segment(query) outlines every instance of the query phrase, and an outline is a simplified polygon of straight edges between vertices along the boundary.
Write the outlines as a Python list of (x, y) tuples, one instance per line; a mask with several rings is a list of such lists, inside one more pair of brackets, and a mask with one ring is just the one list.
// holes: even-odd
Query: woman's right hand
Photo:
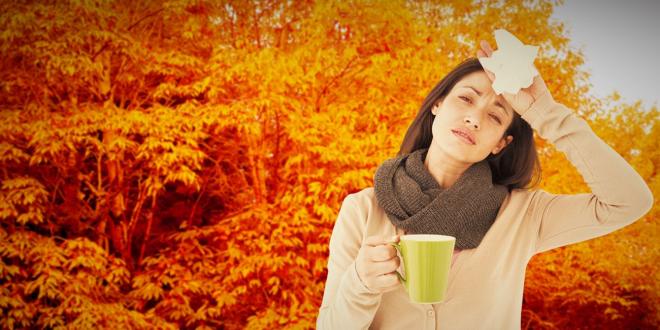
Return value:
[(367, 238), (358, 253), (356, 260), (356, 269), (359, 277), (364, 285), (369, 289), (380, 293), (384, 293), (396, 289), (400, 284), (395, 270), (399, 267), (400, 261), (396, 250), (390, 243), (399, 242), (399, 234), (391, 237), (375, 236), (371, 236)]
[[(520, 89), (515, 95), (507, 92), (503, 92), (502, 95), (506, 102), (510, 104), (514, 111), (522, 115), (527, 111), (534, 102), (546, 94), (550, 94), (550, 98), (552, 96), (545, 82), (539, 73), (533, 77), (532, 84), (528, 87)], [(481, 40), (480, 44), (481, 48), (477, 52), (477, 57), (490, 57), (494, 51), (486, 40)], [(489, 79), (494, 82), (496, 77), (491, 71), (484, 69)]]

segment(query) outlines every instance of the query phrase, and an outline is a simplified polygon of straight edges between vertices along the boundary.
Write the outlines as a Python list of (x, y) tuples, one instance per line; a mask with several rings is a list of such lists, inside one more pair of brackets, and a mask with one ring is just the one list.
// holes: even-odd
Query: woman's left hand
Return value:
[[(550, 93), (543, 79), (540, 75), (534, 76), (532, 84), (528, 87), (520, 89), (516, 94), (511, 94), (506, 92), (502, 92), (502, 95), (506, 101), (515, 111), (521, 115), (527, 111), (533, 103), (535, 101), (545, 94)], [(477, 57), (489, 57), (492, 55), (493, 51), (488, 42), (482, 39), (480, 43), (481, 47), (477, 52)], [(495, 76), (492, 72), (484, 68), (484, 70), (491, 81), (494, 82)]]

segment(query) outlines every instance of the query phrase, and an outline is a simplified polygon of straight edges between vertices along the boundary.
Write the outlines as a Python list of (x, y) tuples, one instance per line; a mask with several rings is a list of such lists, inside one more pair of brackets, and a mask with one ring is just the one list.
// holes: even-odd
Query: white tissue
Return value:
[(503, 29), (499, 29), (494, 32), (498, 49), (492, 53), (490, 57), (480, 57), (478, 58), (483, 67), (494, 73), (495, 79), (492, 85), (493, 89), (498, 95), (504, 92), (515, 94), (522, 88), (528, 87), (532, 84), (534, 76), (538, 75), (538, 72), (534, 65), (534, 60), (538, 51), (538, 46), (525, 45), (511, 33)]

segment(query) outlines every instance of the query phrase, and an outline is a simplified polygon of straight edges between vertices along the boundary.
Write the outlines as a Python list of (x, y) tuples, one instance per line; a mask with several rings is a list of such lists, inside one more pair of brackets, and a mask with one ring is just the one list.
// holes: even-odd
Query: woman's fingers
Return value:
[(480, 43), (481, 46), (484, 51), (487, 55), (487, 56), (491, 56), (493, 52), (493, 50), (487, 41), (483, 40), (481, 40)]
[(370, 246), (377, 246), (390, 243), (394, 243), (399, 241), (399, 235), (396, 235), (392, 236), (371, 236), (367, 237), (364, 244)]
[(492, 52), (489, 52), (483, 47), (477, 50), (477, 56), (480, 57), (488, 57), (490, 56)]
[(399, 258), (396, 257), (386, 261), (372, 262), (370, 269), (366, 271), (372, 276), (379, 276), (391, 273), (398, 269), (400, 262)]
[(371, 261), (386, 261), (391, 259), (397, 256), (396, 250), (393, 246), (389, 245), (381, 245), (373, 247), (369, 250), (370, 257)]
[(484, 70), (491, 81), (494, 81), (495, 79), (495, 75), (490, 71), (486, 69), (484, 69)]
[[(384, 280), (378, 279), (384, 275), (391, 274), (399, 268), (400, 260), (392, 243), (398, 242), (400, 238), (398, 234), (393, 236), (372, 236), (368, 237), (360, 248), (355, 262), (355, 268), (361, 281), (367, 287), (382, 292), (383, 286), (378, 282)], [(389, 283), (385, 283), (390, 290), (392, 278)]]

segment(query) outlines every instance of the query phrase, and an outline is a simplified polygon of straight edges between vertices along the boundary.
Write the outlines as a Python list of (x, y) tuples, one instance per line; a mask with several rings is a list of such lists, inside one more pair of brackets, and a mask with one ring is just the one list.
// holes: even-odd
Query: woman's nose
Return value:
[(464, 120), (464, 122), (468, 127), (476, 129), (479, 129), (479, 124), (477, 120), (469, 117), (466, 117)]

